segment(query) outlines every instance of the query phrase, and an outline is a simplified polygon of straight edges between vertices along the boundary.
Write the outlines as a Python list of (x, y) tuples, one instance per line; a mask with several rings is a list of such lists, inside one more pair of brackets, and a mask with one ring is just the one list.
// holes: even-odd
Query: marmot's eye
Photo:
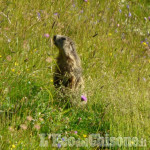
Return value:
[(60, 39), (65, 40), (67, 39), (64, 37)]

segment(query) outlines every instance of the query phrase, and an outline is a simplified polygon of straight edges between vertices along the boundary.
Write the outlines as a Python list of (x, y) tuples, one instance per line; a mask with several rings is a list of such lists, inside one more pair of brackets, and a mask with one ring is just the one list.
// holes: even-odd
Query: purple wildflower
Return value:
[(75, 134), (77, 134), (77, 131), (74, 131)]
[(81, 10), (80, 13), (83, 13), (85, 11)]
[(144, 20), (147, 21), (147, 19), (148, 18), (144, 17)]
[(84, 0), (84, 2), (88, 2), (88, 0)]
[(57, 148), (61, 148), (61, 144), (59, 142), (57, 146), (59, 147)]
[(66, 139), (62, 138), (63, 141), (66, 141), (64, 140)]
[(129, 9), (129, 5), (127, 5), (128, 10)]
[(57, 12), (53, 14), (56, 16), (59, 14)]
[(75, 4), (73, 4), (74, 9), (75, 8)]
[(150, 22), (150, 15), (148, 18)]
[(144, 81), (146, 81), (146, 78), (143, 78)]
[(38, 11), (37, 16), (38, 17), (36, 18), (41, 19), (41, 15)]
[(122, 11), (120, 8), (119, 10), (120, 14)]
[(49, 38), (49, 34), (47, 33), (43, 35), (45, 36), (43, 37)]
[(129, 11), (129, 17), (133, 16), (132, 15)]
[(82, 102), (83, 101), (87, 101), (87, 97), (83, 95), (81, 97)]

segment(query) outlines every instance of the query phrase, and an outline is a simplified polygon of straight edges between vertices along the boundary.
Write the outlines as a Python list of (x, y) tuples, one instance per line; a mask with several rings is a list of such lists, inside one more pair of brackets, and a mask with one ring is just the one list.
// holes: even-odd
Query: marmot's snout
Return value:
[(54, 35), (53, 38), (54, 43), (58, 48), (62, 48), (65, 43), (67, 39), (67, 37), (60, 35)]

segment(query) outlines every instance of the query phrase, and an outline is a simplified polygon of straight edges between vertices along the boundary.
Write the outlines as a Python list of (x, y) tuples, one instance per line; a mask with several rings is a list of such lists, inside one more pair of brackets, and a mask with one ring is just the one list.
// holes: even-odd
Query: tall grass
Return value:
[[(150, 138), (150, 47), (150, 18), (149, 14), (150, 4), (148, 0), (136, 0), (131, 1), (127, 0), (107, 0), (95, 1), (90, 0), (86, 1), (78, 0), (63, 1), (49, 0), (42, 1), (30, 0), (23, 1), (23, 0), (8, 1), (0, 0), (1, 5), (0, 16), (1, 29), (0, 46), (1, 44), (0, 53), (0, 148), (5, 150), (10, 149), (46, 149), (41, 147), (39, 134), (45, 133), (49, 143), (47, 149), (51, 149), (55, 149), (52, 145), (52, 141), (47, 135), (53, 133), (60, 133), (64, 136), (73, 136), (77, 138), (83, 139), (90, 134), (95, 133), (99, 133), (103, 136), (107, 133), (111, 137), (136, 137), (146, 139), (146, 146), (142, 149), (148, 149)], [(84, 72), (85, 86), (88, 96), (88, 105), (84, 108), (78, 108), (74, 106), (66, 109), (65, 104), (57, 97), (57, 93), (53, 85), (53, 72), (56, 65), (56, 58), (58, 54), (57, 48), (53, 45), (52, 38), (55, 34), (59, 34), (69, 36), (75, 41), (78, 53), (81, 59)], [(138, 149), (138, 147), (125, 147), (123, 146), (119, 149)], [(77, 149), (93, 149), (91, 146)], [(68, 149), (74, 149), (69, 146)]]

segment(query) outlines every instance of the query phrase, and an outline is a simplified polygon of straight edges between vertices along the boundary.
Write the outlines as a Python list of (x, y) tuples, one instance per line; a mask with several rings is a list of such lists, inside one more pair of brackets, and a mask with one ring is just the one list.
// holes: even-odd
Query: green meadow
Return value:
[[(71, 150), (106, 149), (124, 150), (127, 149), (142, 149), (146, 150), (150, 149), (150, 0), (58, 0), (0, 0), (0, 98), (0, 150), (40, 150), (63, 149)], [(83, 70), (83, 74), (88, 101), (86, 106), (80, 108), (73, 106), (66, 107), (70, 102), (68, 98), (67, 104), (57, 95), (57, 91), (53, 85), (53, 77), (54, 69), (57, 65), (56, 58), (58, 54), (58, 50), (53, 43), (53, 36), (58, 34), (69, 36), (76, 44), (77, 51), (81, 59)], [(105, 140), (105, 145), (98, 145), (83, 144), (93, 134), (109, 139), (112, 137), (117, 138), (111, 146), (106, 143), (113, 143)], [(83, 141), (79, 145), (72, 143), (78, 140)], [(53, 134), (62, 134), (59, 138), (54, 137)], [(127, 143), (125, 143), (125, 137), (129, 137)], [(67, 141), (66, 147), (62, 144)], [(54, 147), (54, 138), (56, 143)]]

